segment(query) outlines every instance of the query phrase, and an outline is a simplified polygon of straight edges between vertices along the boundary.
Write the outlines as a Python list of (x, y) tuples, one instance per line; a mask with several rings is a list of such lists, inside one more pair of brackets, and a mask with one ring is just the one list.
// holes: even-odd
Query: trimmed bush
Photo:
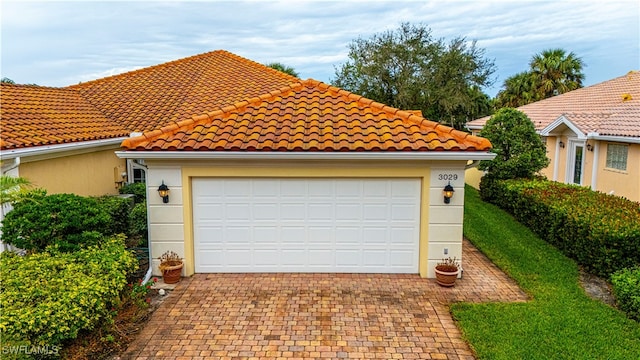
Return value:
[(110, 235), (121, 233), (128, 234), (130, 233), (130, 221), (129, 217), (133, 206), (133, 200), (116, 196), (110, 196), (97, 197), (98, 204), (106, 210), (110, 216), (110, 223), (108, 227), (104, 229), (103, 234)]
[(72, 253), (62, 252), (54, 246), (43, 252), (24, 256), (19, 256), (9, 252), (3, 252), (0, 256), (0, 302), (3, 308), (0, 314), (0, 328), (3, 338), (3, 345), (22, 344), (29, 346), (59, 346), (66, 340), (76, 338), (79, 331), (92, 329), (103, 320), (111, 321), (112, 309), (118, 304), (120, 293), (127, 283), (127, 274), (135, 270), (137, 263), (135, 257), (124, 247), (124, 236), (121, 235), (100, 241), (100, 245), (93, 246)]
[(130, 235), (133, 237), (140, 237), (145, 240), (144, 243), (146, 247), (146, 241), (148, 238), (147, 208), (145, 200), (143, 202), (135, 204), (133, 208), (129, 214), (130, 230)]
[(135, 203), (140, 203), (146, 199), (146, 183), (129, 183), (122, 186), (119, 190), (119, 194), (133, 194)]
[(56, 244), (61, 251), (75, 251), (84, 246), (94, 245), (111, 225), (111, 217), (104, 207), (100, 205), (97, 199), (70, 194), (62, 194), (46, 195), (42, 193), (34, 193), (30, 200), (17, 203), (14, 207), (5, 217), (2, 223), (2, 241), (22, 249), (32, 251), (43, 251), (48, 245)]
[(640, 204), (615, 196), (592, 191), (583, 187), (542, 180), (513, 180), (487, 181), (483, 179), (481, 192), (484, 200), (494, 203), (512, 214), (517, 220), (530, 228), (542, 238), (557, 247), (568, 256), (574, 259), (589, 272), (607, 278), (616, 271), (640, 264)]
[(640, 321), (640, 265), (639, 267), (624, 269), (614, 273), (611, 277), (611, 282), (613, 287), (613, 291), (617, 301), (618, 307), (623, 311), (631, 318)]

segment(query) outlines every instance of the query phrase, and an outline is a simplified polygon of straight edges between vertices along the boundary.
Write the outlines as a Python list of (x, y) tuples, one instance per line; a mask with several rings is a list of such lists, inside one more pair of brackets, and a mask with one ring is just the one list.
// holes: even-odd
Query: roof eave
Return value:
[(624, 143), (629, 143), (640, 144), (640, 137), (617, 136), (607, 135), (601, 135), (597, 133), (588, 133), (587, 135), (587, 139), (591, 139), (603, 141), (619, 142)]
[(0, 157), (4, 160), (22, 157), (46, 155), (69, 151), (82, 150), (87, 150), (95, 147), (110, 146), (119, 146), (126, 137), (115, 138), (96, 140), (68, 143), (51, 145), (24, 147), (26, 148), (8, 149), (3, 149)]
[(200, 160), (204, 159), (239, 160), (278, 160), (282, 159), (291, 160), (447, 160), (451, 161), (456, 160), (462, 161), (471, 160), (492, 160), (497, 154), (487, 151), (438, 151), (416, 152), (305, 152), (240, 152), (236, 151), (214, 152), (156, 151), (117, 151), (116, 155), (121, 158), (133, 159), (183, 160), (187, 159)]

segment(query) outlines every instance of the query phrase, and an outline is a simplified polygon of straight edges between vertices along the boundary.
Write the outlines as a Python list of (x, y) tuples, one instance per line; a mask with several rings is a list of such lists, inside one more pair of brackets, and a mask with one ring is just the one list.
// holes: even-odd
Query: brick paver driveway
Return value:
[(416, 359), (474, 359), (473, 352), (463, 340), (446, 306), (453, 301), (524, 301), (528, 298), (518, 287), (465, 240), (463, 251), (465, 269), (463, 278), (452, 288), (439, 287), (433, 279), (423, 279), (415, 275), (350, 274), (198, 274), (182, 281), (153, 315), (150, 321), (129, 348), (124, 358), (139, 359), (306, 359), (315, 358)]

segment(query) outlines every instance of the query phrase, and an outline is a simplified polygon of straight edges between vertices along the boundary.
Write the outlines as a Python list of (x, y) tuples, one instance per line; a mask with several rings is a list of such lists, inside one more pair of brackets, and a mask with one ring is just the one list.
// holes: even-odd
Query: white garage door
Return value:
[(244, 179), (198, 178), (192, 181), (193, 197), (195, 272), (326, 272), (365, 273), (418, 273), (418, 263), (420, 200), (420, 179)]

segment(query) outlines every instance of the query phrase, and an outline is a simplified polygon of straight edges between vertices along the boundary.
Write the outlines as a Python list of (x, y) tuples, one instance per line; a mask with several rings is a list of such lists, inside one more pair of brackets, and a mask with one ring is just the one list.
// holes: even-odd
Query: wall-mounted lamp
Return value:
[(163, 203), (168, 203), (169, 201), (169, 193), (170, 191), (168, 187), (164, 183), (164, 181), (161, 182), (163, 183), (159, 186), (158, 191), (160, 197), (162, 197), (163, 201)]
[(561, 148), (565, 148), (565, 146), (564, 142), (560, 141), (559, 143), (559, 147)]
[(454, 192), (454, 188), (449, 184), (445, 186), (443, 192), (444, 198), (444, 202), (445, 204), (449, 204), (450, 202), (450, 200), (453, 196)]
[(593, 149), (594, 149), (592, 144), (591, 143), (587, 143), (586, 146), (587, 150), (589, 151), (593, 151)]

